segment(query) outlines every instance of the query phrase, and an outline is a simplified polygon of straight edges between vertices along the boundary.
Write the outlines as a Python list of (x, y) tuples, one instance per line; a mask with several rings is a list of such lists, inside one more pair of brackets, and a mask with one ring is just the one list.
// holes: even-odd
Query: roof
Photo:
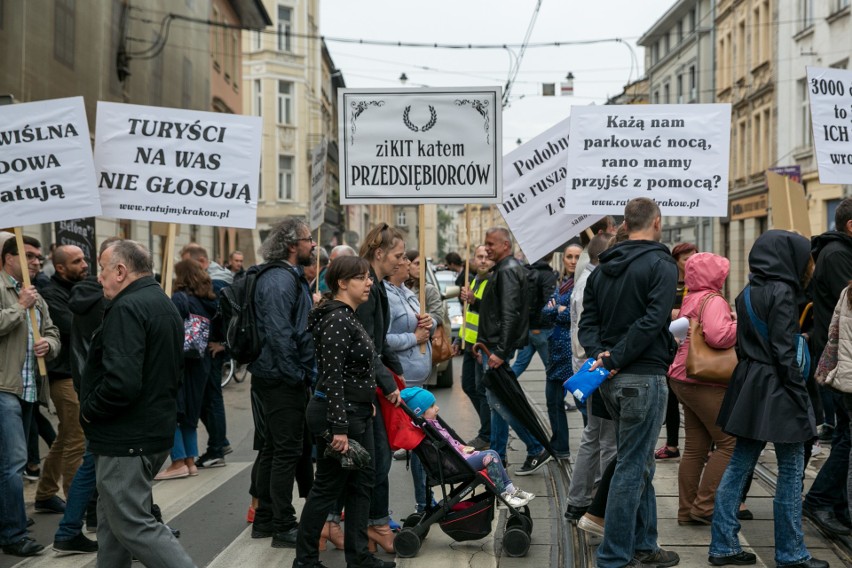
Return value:
[(272, 21), (261, 0), (228, 0), (238, 17), (243, 28), (249, 29), (260, 30), (268, 26), (272, 25)]

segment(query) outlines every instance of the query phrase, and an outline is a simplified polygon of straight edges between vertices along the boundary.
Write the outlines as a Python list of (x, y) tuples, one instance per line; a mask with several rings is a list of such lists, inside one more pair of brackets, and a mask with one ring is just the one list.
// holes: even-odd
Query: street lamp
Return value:
[(408, 80), (408, 79), (407, 75), (403, 72), (402, 72), (399, 78), (400, 83), (401, 83), (404, 87)]

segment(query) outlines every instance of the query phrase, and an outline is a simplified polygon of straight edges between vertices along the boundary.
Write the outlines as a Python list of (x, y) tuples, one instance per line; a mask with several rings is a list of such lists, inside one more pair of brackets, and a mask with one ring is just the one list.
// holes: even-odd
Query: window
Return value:
[(280, 51), (291, 51), (291, 38), (290, 34), (291, 30), (291, 16), (292, 12), (291, 8), (278, 5), (278, 11), (277, 34), (277, 49)]
[(292, 93), (293, 85), (291, 82), (278, 80), (277, 110), (277, 122), (280, 124), (292, 124)]
[(663, 54), (665, 55), (669, 53), (670, 49), (670, 34), (668, 33), (667, 32), (663, 39), (664, 45)]
[(683, 74), (678, 74), (676, 78), (676, 97), (677, 95), (676, 103), (680, 104), (684, 103), (683, 80)]
[[(217, 46), (218, 46), (220, 33), (221, 37), (222, 51), (221, 64), (224, 74), (224, 78), (226, 82), (230, 82), (232, 78), (230, 73), (231, 69), (230, 68), (231, 48), (227, 34), (227, 30), (223, 28), (217, 27), (215, 29), (217, 41)], [(218, 48), (217, 49), (217, 57), (218, 55)]]
[(407, 227), (407, 218), (405, 209), (399, 209), (397, 213), (396, 226)]
[(680, 20), (677, 22), (676, 29), (678, 43), (682, 42), (684, 38), (684, 31), (683, 20)]
[[(220, 45), (219, 44), (221, 29), (215, 25), (211, 27), (213, 38), (213, 50), (212, 54), (213, 58), (213, 66), (217, 73), (220, 69), (219, 56)], [(213, 10), (212, 20), (215, 24), (219, 22), (219, 10), (214, 6)]]
[(237, 62), (239, 52), (238, 33), (232, 29), (231, 34), (231, 57), (230, 61), (231, 71), (231, 75), (235, 89), (239, 82)]
[(61, 63), (73, 69), (74, 65), (75, 47), (75, 0), (55, 0), (54, 5), (54, 56)]
[(255, 79), (253, 82), (253, 98), (252, 96), (253, 104), (252, 113), (256, 116), (262, 116), (262, 81), (259, 79)]
[(697, 80), (696, 69), (695, 65), (690, 65), (688, 74), (689, 86), (689, 95), (690, 101), (697, 101)]
[(293, 194), (294, 186), (293, 157), (289, 156), (279, 155), (278, 166), (278, 201), (292, 201), (294, 198)]
[(660, 53), (659, 52), (659, 42), (656, 42), (652, 47), (652, 64), (656, 64), (659, 60)]
[(799, 0), (799, 30), (802, 31), (812, 26), (814, 18), (814, 5), (813, 0)]
[(848, 68), (849, 58), (846, 58), (830, 65), (830, 68), (839, 69), (846, 69)]
[[(111, 13), (111, 22), (110, 39), (111, 53), (118, 53), (120, 45), (124, 12), (124, 4), (119, 0), (112, 0)], [(112, 94), (117, 95), (121, 95), (121, 87), (115, 62), (110, 60), (107, 64), (109, 81), (109, 89)]]
[(655, 90), (653, 96), (653, 104), (660, 104), (660, 95), (658, 90)]
[[(835, 0), (835, 11), (838, 11), (850, 6), (850, 0)], [(2, 26), (2, 14), (0, 14), (0, 29)], [(2, 7), (2, 1), (0, 0), (0, 7)]]
[(747, 120), (744, 118), (738, 122), (738, 138), (737, 173), (737, 178), (745, 177), (748, 151), (747, 128)]
[(182, 95), (181, 102), (182, 108), (192, 108), (192, 95), (193, 83), (192, 72), (193, 72), (191, 59), (184, 57), (183, 60), (183, 76)]
[(752, 134), (752, 154), (754, 158), (751, 168), (752, 173), (757, 172), (762, 170), (764, 165), (764, 134), (762, 126), (762, 115), (760, 111), (758, 111), (753, 115)]
[(262, 32), (258, 30), (252, 32), (253, 42), (253, 46), (254, 50), (261, 50), (263, 46), (263, 37)]
[(690, 12), (688, 17), (689, 23), (689, 31), (693, 33), (696, 29), (696, 11), (695, 9)]
[(663, 104), (667, 104), (671, 102), (670, 95), (670, 86), (667, 82), (663, 87)]
[(762, 55), (761, 51), (762, 45), (762, 35), (768, 32), (765, 27), (761, 19), (761, 5), (756, 5), (753, 11), (753, 16), (752, 20), (753, 24), (753, 32), (754, 40), (751, 45), (752, 51), (751, 49), (752, 68), (762, 61)]
[(812, 131), (810, 121), (810, 117), (809, 96), (807, 82), (807, 78), (797, 80), (797, 88), (799, 101), (799, 121), (798, 119), (799, 141), (802, 146), (810, 147), (812, 143)]
[[(162, 102), (163, 55), (151, 59), (151, 70), (149, 86), (150, 90), (149, 96), (151, 104), (155, 106), (161, 106)], [(161, 36), (155, 31), (152, 32), (152, 44), (156, 44)]]

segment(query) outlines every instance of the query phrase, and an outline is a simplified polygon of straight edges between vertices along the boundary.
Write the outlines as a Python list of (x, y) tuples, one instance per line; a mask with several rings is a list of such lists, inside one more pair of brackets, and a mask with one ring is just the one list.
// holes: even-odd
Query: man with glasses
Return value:
[(286, 217), (273, 228), (261, 247), (261, 254), (267, 263), (274, 263), (278, 266), (265, 271), (256, 279), (254, 303), (259, 335), (262, 339), (260, 356), (247, 367), (252, 376), (252, 398), (256, 424), (263, 426), (255, 443), (259, 453), (252, 476), (253, 494), (259, 501), (252, 529), (252, 538), (272, 538), (272, 546), (278, 548), (296, 548), (297, 521), (292, 503), (293, 486), (300, 463), (311, 464), (301, 459), (305, 449), (305, 414), (314, 367), (314, 350), (310, 334), (306, 331), (308, 314), (313, 304), (303, 267), (310, 263), (311, 254), (316, 245), (305, 222), (297, 217)]
[[(27, 458), (27, 428), (33, 408), (41, 396), (46, 403), (46, 389), (39, 389), (40, 378), (37, 369), (37, 357), (52, 359), (58, 355), (60, 348), (59, 331), (51, 321), (46, 303), (33, 286), (22, 287), (23, 276), (16, 239), (10, 238), (3, 245), (0, 255), (2, 266), (0, 273), (0, 371), (0, 543), (4, 553), (23, 557), (37, 555), (45, 548), (29, 537), (27, 531), (27, 517), (24, 503), (22, 474)], [(41, 267), (41, 246), (38, 240), (25, 236), (23, 240), (27, 268), (32, 279)], [(31, 308), (35, 308), (38, 331), (41, 337), (37, 342), (33, 332), (32, 319), (27, 311)]]

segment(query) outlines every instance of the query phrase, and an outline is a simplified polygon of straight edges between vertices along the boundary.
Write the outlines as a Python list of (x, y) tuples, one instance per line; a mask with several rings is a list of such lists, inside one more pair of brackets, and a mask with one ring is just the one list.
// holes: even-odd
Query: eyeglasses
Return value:
[(300, 238), (296, 239), (297, 243), (299, 241), (306, 241), (315, 242), (315, 239), (312, 237), (306, 237), (304, 238)]
[(351, 277), (354, 280), (364, 281), (368, 280), (372, 281), (373, 279), (371, 275), (367, 274), (362, 274)]
[[(45, 262), (45, 258), (44, 256), (33, 253), (27, 252), (26, 257), (28, 261), (32, 261), (36, 260), (41, 263)], [(15, 256), (19, 256), (19, 254), (17, 253), (9, 253)]]

